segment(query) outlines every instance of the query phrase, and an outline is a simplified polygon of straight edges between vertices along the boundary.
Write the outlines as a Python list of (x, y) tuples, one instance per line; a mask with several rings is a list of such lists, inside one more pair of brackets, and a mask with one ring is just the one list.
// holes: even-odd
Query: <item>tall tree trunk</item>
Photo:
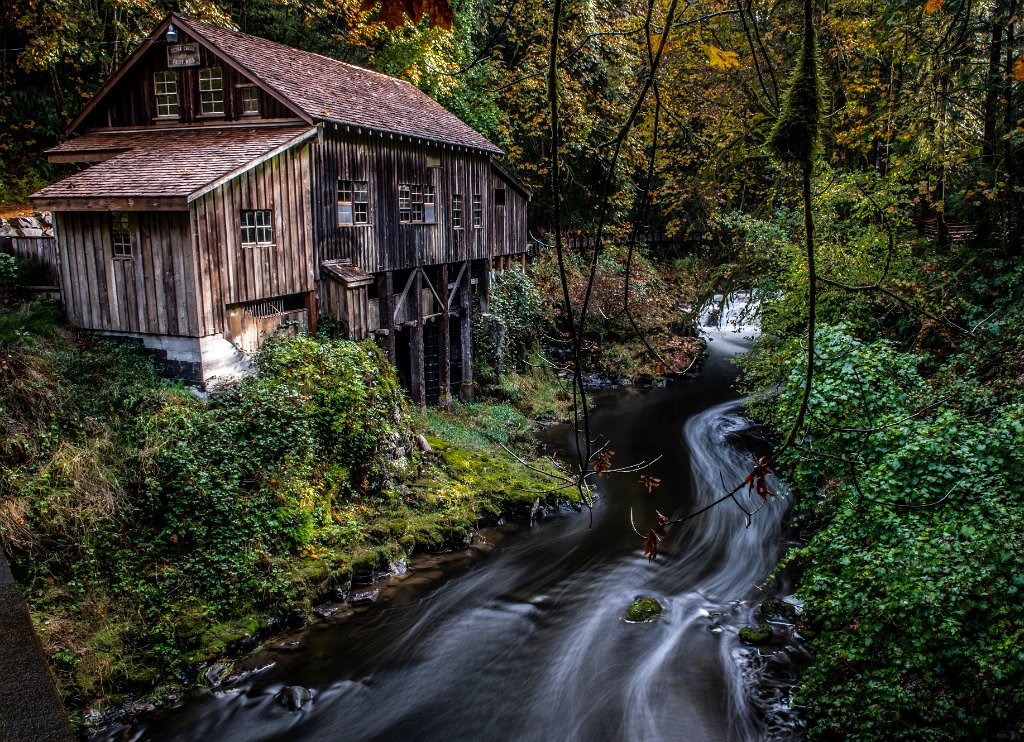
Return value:
[[(1006, 248), (1010, 253), (1024, 252), (1024, 200), (1018, 191), (1020, 166), (1019, 160), (1024, 154), (1020, 145), (1011, 137), (1005, 137), (1004, 142), (1005, 186), (1002, 191), (1003, 197), (1004, 230), (1007, 235)], [(1015, 45), (1015, 23), (1011, 22), (1006, 31), (1005, 69), (1004, 74), (1004, 92), (1005, 96), (1004, 131), (1011, 132), (1017, 128), (1020, 116), (1015, 109), (1013, 64)], [(1014, 12), (1011, 17), (1017, 17)]]
[[(1003, 87), (1003, 45), (1005, 13), (1006, 9), (1003, 0), (997, 0), (992, 12), (988, 65), (984, 84), (983, 135), (981, 158), (984, 179), (988, 188), (995, 188), (999, 177), (997, 158), (998, 142), (1001, 129), (999, 105)], [(1000, 232), (998, 215), (1000, 210), (998, 200), (983, 199), (977, 218), (976, 239), (983, 244), (989, 241)]]

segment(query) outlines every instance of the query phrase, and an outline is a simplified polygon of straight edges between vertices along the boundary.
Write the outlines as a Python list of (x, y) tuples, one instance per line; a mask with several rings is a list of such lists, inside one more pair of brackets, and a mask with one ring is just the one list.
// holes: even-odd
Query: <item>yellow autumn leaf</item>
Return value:
[(1014, 78), (1019, 81), (1024, 80), (1024, 55), (1019, 56), (1014, 65), (1012, 70)]
[(924, 9), (925, 13), (930, 14), (941, 10), (943, 4), (942, 0), (927, 0)]
[(723, 70), (735, 67), (739, 67), (740, 63), (736, 52), (721, 50), (711, 45), (699, 44), (700, 48), (704, 51), (708, 58), (708, 62), (713, 68)]

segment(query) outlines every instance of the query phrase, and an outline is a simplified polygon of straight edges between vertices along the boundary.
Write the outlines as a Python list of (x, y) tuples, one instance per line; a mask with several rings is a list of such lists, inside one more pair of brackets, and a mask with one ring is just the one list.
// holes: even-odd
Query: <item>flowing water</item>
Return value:
[[(115, 739), (196, 740), (721, 740), (793, 739), (800, 733), (786, 699), (788, 682), (802, 660), (798, 642), (778, 640), (769, 652), (741, 645), (736, 635), (738, 627), (753, 622), (759, 592), (752, 584), (765, 578), (779, 557), (784, 498), (770, 500), (745, 528), (743, 512), (730, 501), (672, 529), (653, 565), (642, 557), (643, 542), (630, 526), (631, 509), (638, 529), (645, 533), (658, 511), (679, 516), (713, 500), (751, 471), (754, 452), (765, 446), (744, 416), (732, 385), (736, 372), (728, 359), (747, 347), (740, 331), (709, 329), (710, 355), (700, 375), (661, 389), (615, 389), (594, 394), (593, 430), (608, 440), (617, 467), (662, 457), (646, 471), (662, 481), (650, 494), (638, 482), (639, 474), (610, 473), (598, 480), (599, 499), (592, 514), (552, 513), (527, 532), (506, 540), (484, 559), (465, 557), (424, 570), (420, 577), (445, 577), (430, 584), (414, 576), (393, 590), (386, 605), (358, 611), (343, 621), (325, 622), (302, 634), (299, 649), (268, 650), (250, 664), (274, 666), (230, 687), (189, 697), (181, 706), (111, 733)], [(665, 607), (662, 619), (646, 624), (628, 624), (620, 618), (637, 596), (655, 596)], [(283, 709), (272, 697), (286, 684), (311, 688), (313, 701), (297, 713)], [(745, 491), (740, 499), (751, 510), (761, 499)], [(551, 443), (568, 445), (569, 432), (561, 429)]]

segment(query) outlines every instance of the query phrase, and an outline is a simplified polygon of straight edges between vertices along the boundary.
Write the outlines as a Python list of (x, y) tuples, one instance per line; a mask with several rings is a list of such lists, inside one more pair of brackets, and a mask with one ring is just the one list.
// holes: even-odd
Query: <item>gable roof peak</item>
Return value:
[(199, 38), (253, 79), (272, 90), (305, 117), (325, 121), (500, 154), (501, 150), (410, 82), (323, 55), (172, 13), (167, 20), (176, 22), (187, 32)]

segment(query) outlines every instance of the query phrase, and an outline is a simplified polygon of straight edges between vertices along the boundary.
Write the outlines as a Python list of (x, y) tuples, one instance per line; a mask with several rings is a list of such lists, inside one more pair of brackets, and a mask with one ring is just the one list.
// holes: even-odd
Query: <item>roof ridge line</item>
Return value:
[(423, 92), (412, 82), (371, 68), (365, 67), (318, 52), (291, 46), (278, 41), (242, 31), (231, 27), (221, 26), (176, 12), (172, 14), (194, 24), (200, 24), (221, 30), (245, 36), (263, 43), (269, 43), (293, 51), (314, 56), (364, 72), (383, 77), (389, 80), (413, 87), (418, 91)]

